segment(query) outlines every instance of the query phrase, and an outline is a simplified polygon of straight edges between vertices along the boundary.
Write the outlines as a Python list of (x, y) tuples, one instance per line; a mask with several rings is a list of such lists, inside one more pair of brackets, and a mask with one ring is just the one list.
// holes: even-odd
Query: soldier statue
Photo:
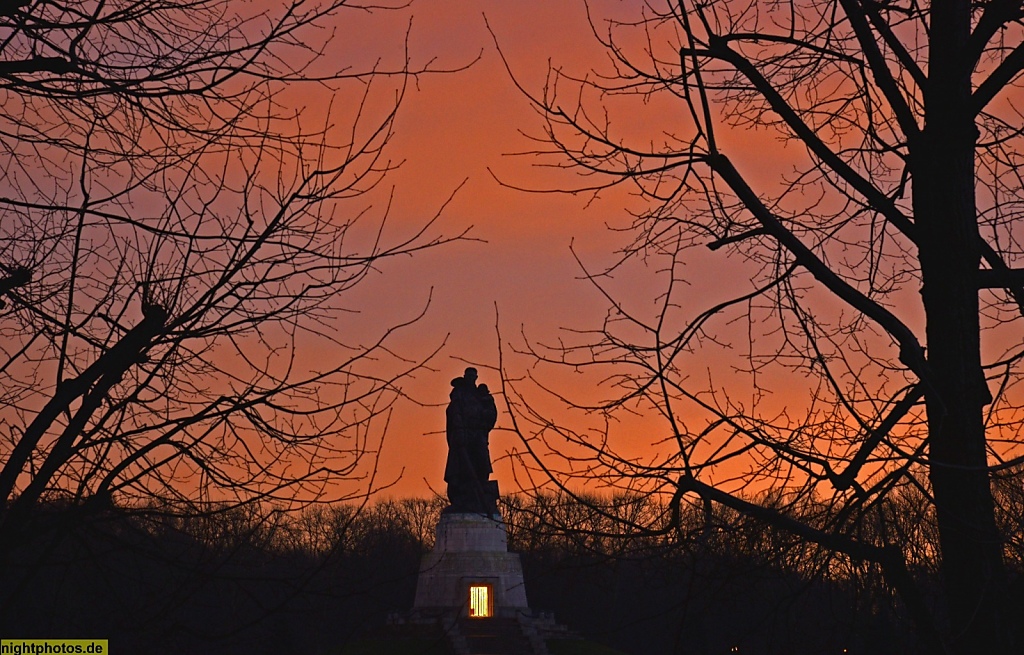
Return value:
[(489, 480), (492, 469), (489, 453), (489, 431), (496, 425), (497, 413), (496, 404), (486, 385), (476, 385), (477, 371), (471, 367), (465, 370), (464, 376), (453, 379), (451, 385), (450, 402), (446, 411), (446, 432), (448, 447), (448, 455), (444, 477), (450, 504), (445, 512), (497, 514), (498, 482)]

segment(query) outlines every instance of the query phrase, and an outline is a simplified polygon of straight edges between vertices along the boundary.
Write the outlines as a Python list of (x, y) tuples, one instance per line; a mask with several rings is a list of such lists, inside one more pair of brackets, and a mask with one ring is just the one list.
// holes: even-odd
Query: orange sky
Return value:
[[(643, 204), (624, 189), (604, 193), (594, 202), (586, 195), (530, 194), (500, 186), (494, 176), (513, 185), (547, 190), (581, 184), (570, 172), (536, 167), (537, 157), (509, 155), (542, 147), (523, 135), (541, 135), (540, 119), (504, 68), (487, 27), (488, 23), (518, 82), (539, 93), (550, 65), (580, 74), (607, 66), (606, 53), (590, 31), (583, 2), (416, 0), (407, 9), (361, 16), (338, 36), (338, 55), (362, 64), (380, 56), (383, 67), (393, 66), (407, 30), (411, 67), (466, 68), (452, 73), (421, 76), (406, 92), (389, 153), (403, 163), (370, 198), (380, 207), (389, 191), (394, 193), (388, 233), (396, 240), (429, 220), (451, 193), (462, 185), (435, 228), (454, 235), (471, 226), (470, 236), (482, 240), (447, 245), (406, 259), (385, 262), (378, 273), (346, 297), (347, 306), (361, 309), (358, 319), (338, 327), (340, 333), (361, 335), (413, 317), (433, 294), (428, 315), (391, 342), (406, 357), (422, 356), (447, 338), (447, 345), (430, 366), (405, 383), (403, 390), (426, 407), (402, 400), (396, 404), (381, 459), (381, 480), (399, 480), (387, 494), (420, 496), (444, 489), (444, 410), (450, 381), (469, 361), (481, 368), (481, 381), (497, 388), (498, 339), (495, 330), (496, 310), (504, 340), (521, 345), (520, 328), (537, 341), (555, 343), (564, 328), (592, 329), (598, 327), (608, 305), (588, 282), (582, 281), (569, 244), (594, 271), (615, 261), (614, 250), (625, 245), (629, 236), (607, 230), (606, 224), (622, 227)], [(783, 173), (802, 161), (802, 149), (783, 145), (766, 130), (723, 129), (719, 144), (759, 191), (775, 192)], [(689, 317), (719, 301), (751, 291), (751, 277), (718, 251), (689, 250), (686, 274), (692, 284), (679, 294)], [(618, 133), (660, 135), (662, 130), (686, 131), (687, 115), (674, 103), (639, 103), (611, 109)], [(782, 372), (762, 379), (766, 392), (758, 395), (740, 385), (735, 398), (770, 415), (790, 406), (797, 415), (808, 403), (803, 377)], [(656, 310), (659, 272), (637, 265), (623, 271), (612, 285), (631, 309), (650, 317)], [(638, 418), (617, 427), (620, 447), (631, 456), (648, 456), (664, 425), (653, 419)], [(515, 490), (512, 472), (504, 455), (522, 445), (511, 431), (508, 413), (503, 411), (490, 445), (503, 491)], [(732, 365), (745, 366), (742, 334), (736, 350), (687, 359), (696, 374), (728, 378)], [(591, 388), (580, 388), (569, 372), (559, 379), (561, 389), (590, 400), (600, 396)], [(916, 330), (922, 323), (914, 288), (911, 302), (895, 311)], [(597, 11), (635, 12), (643, 2), (590, 2)], [(512, 355), (506, 345), (506, 370), (517, 376), (527, 369), (530, 360)], [(814, 294), (818, 308), (827, 314), (843, 312), (837, 301)], [(747, 330), (745, 320), (730, 325), (725, 316), (714, 324), (714, 330)], [(769, 347), (774, 336), (759, 336)]]
[[(552, 165), (565, 161), (515, 153), (545, 149), (542, 119), (514, 82), (539, 95), (554, 69), (581, 77), (609, 71), (608, 52), (591, 31), (584, 0), (384, 0), (396, 6), (393, 10), (342, 8), (333, 24), (303, 34), (313, 51), (328, 44), (306, 73), (330, 73), (348, 65), (352, 71), (430, 70), (411, 78), (392, 75), (375, 76), (354, 139), (358, 143), (390, 109), (403, 78), (407, 83), (386, 155), (396, 168), (366, 195), (339, 204), (339, 222), (366, 211), (344, 248), (367, 242), (381, 217), (388, 216), (381, 240), (385, 247), (408, 240), (440, 212), (440, 218), (427, 229), (427, 237), (467, 233), (470, 239), (379, 262), (376, 270), (353, 289), (337, 295), (339, 312), (332, 326), (340, 343), (371, 345), (387, 327), (411, 320), (431, 301), (425, 317), (394, 335), (388, 347), (409, 360), (421, 359), (444, 343), (439, 355), (404, 383), (387, 429), (376, 486), (393, 483), (384, 494), (420, 497), (444, 489), (444, 410), (451, 380), (470, 362), (479, 368), (481, 381), (498, 389), (499, 324), (504, 343), (505, 371), (515, 378), (531, 370), (531, 359), (513, 352), (525, 339), (550, 344), (572, 336), (564, 331), (599, 328), (609, 303), (584, 279), (573, 253), (597, 273), (617, 261), (616, 250), (627, 245), (632, 235), (608, 228), (625, 228), (646, 205), (626, 185), (599, 194), (529, 193), (511, 188), (566, 189), (595, 183)], [(682, 374), (699, 391), (729, 387), (730, 401), (766, 416), (807, 411), (815, 381), (798, 367), (777, 366), (759, 379), (760, 389), (734, 372), (750, 366), (749, 341), (769, 352), (782, 337), (764, 309), (737, 307), (715, 318), (708, 331), (726, 344), (685, 356)], [(677, 259), (684, 282), (673, 291), (672, 330), (708, 307), (751, 291), (761, 265), (696, 246)], [(601, 96), (583, 94), (582, 105), (597, 115), (607, 109), (610, 135), (642, 144), (678, 143), (694, 134), (685, 105), (670, 94)], [(776, 199), (788, 173), (809, 168), (803, 147), (784, 144), (768, 127), (735, 126), (718, 114), (717, 142), (758, 193)], [(285, 124), (294, 108), (305, 131), (331, 134), (331, 146), (341, 148), (363, 97), (357, 82), (290, 84), (274, 96)], [(667, 257), (653, 263), (635, 262), (619, 270), (608, 285), (626, 309), (650, 320), (658, 313)], [(617, 451), (636, 458), (653, 457), (666, 425), (640, 406), (637, 416), (615, 426)], [(616, 389), (597, 388), (598, 379), (566, 370), (536, 369), (544, 382), (580, 400), (594, 401), (616, 395)], [(508, 411), (502, 411), (490, 445), (498, 479), (506, 493), (517, 489), (506, 454), (523, 446), (512, 430)], [(922, 321), (917, 290), (911, 281), (887, 299), (899, 317), (919, 333)], [(595, 417), (572, 416), (532, 388), (530, 398), (560, 423), (594, 434)], [(604, 12), (639, 20), (644, 3), (638, 0), (589, 0), (598, 27)], [(318, 371), (332, 367), (339, 354), (310, 336), (300, 363)], [(793, 192), (781, 201), (785, 211), (818, 210), (838, 201), (826, 188), (821, 197)], [(843, 306), (803, 277), (816, 314), (839, 324)], [(864, 236), (855, 224), (826, 255), (844, 259)], [(675, 34), (652, 34), (651, 45), (669, 61), (677, 56)], [(890, 339), (868, 336), (874, 359), (895, 358)], [(274, 55), (302, 63), (309, 50), (284, 48)], [(708, 416), (677, 416), (697, 433)], [(628, 48), (647, 45), (627, 29), (621, 37)], [(577, 97), (563, 86), (557, 98), (571, 109)], [(338, 481), (342, 496), (365, 481)], [(265, 0), (257, 0), (250, 10), (279, 9)], [(361, 369), (388, 375), (386, 362), (370, 367)], [(271, 165), (266, 174), (275, 183), (279, 172)], [(379, 437), (384, 425), (379, 421), (370, 430)]]
[[(421, 371), (403, 390), (430, 408), (403, 401), (396, 406), (382, 456), (383, 479), (402, 478), (387, 494), (422, 495), (444, 490), (444, 412), (450, 379), (461, 373), (466, 359), (481, 367), (481, 381), (497, 387), (497, 374), (482, 367), (497, 366), (496, 307), (504, 337), (517, 343), (521, 325), (533, 338), (553, 342), (562, 327), (589, 328), (599, 324), (606, 304), (588, 283), (578, 279), (580, 271), (569, 250), (570, 245), (595, 268), (613, 261), (613, 252), (625, 238), (606, 229), (605, 224), (622, 225), (629, 219), (624, 210), (641, 206), (623, 192), (607, 193), (588, 206), (588, 197), (559, 194), (529, 194), (502, 187), (489, 172), (514, 185), (545, 189), (579, 182), (568, 173), (534, 168), (535, 159), (508, 155), (538, 147), (521, 133), (539, 134), (539, 120), (504, 68), (485, 24), (489, 24), (521, 83), (539, 89), (550, 63), (582, 72), (600, 63), (604, 51), (591, 34), (582, 2), (434, 0), (416, 0), (408, 10), (360, 18), (357, 41), (343, 43), (344, 50), (381, 46), (367, 42), (370, 22), (381, 36), (399, 41), (411, 16), (410, 51), (413, 64), (433, 58), (436, 66), (456, 68), (480, 58), (464, 71), (423, 77), (409, 90), (399, 114), (391, 155), (405, 163), (387, 179), (381, 191), (394, 190), (392, 234), (400, 234), (426, 221), (462, 182), (466, 181), (444, 213), (438, 229), (450, 235), (472, 225), (471, 236), (486, 241), (461, 243), (422, 253), (411, 259), (385, 262), (379, 275), (361, 285), (347, 300), (362, 312), (360, 325), (374, 327), (408, 318), (418, 311), (434, 289), (429, 314), (393, 342), (409, 357), (425, 352), (448, 337), (446, 348), (434, 362), (435, 371)], [(495, 461), (518, 445), (505, 411), (490, 442)], [(507, 462), (495, 466), (503, 491), (514, 488)], [(647, 273), (619, 282), (623, 290), (650, 278)], [(527, 362), (513, 358), (511, 369), (520, 371)]]
[[(504, 70), (485, 24), (485, 15), (513, 67), (530, 83), (542, 81), (549, 55), (566, 64), (581, 65), (601, 51), (589, 34), (582, 3), (520, 2), (478, 2), (466, 0), (416, 0), (407, 11), (378, 16), (391, 38), (400, 33), (411, 15), (410, 51), (414, 64), (435, 57), (437, 67), (460, 67), (479, 57), (466, 71), (422, 77), (408, 93), (400, 111), (391, 154), (405, 163), (384, 184), (394, 188), (393, 233), (398, 234), (427, 220), (462, 182), (466, 181), (444, 213), (438, 229), (450, 235), (472, 225), (471, 236), (486, 241), (459, 243), (421, 253), (414, 258), (384, 263), (379, 274), (356, 290), (349, 305), (360, 307), (368, 327), (411, 317), (434, 291), (428, 315), (395, 342), (403, 354), (415, 356), (448, 338), (446, 347), (433, 364), (437, 372), (423, 371), (404, 385), (404, 391), (432, 408), (401, 401), (396, 407), (381, 460), (384, 478), (403, 477), (388, 493), (396, 495), (423, 495), (444, 490), (444, 410), (451, 378), (461, 373), (467, 359), (483, 367), (497, 365), (496, 307), (505, 337), (512, 338), (522, 325), (532, 336), (549, 337), (565, 326), (583, 327), (600, 319), (605, 309), (589, 285), (576, 279), (580, 273), (569, 251), (570, 242), (593, 261), (609, 261), (616, 239), (604, 229), (603, 222), (620, 220), (623, 196), (585, 207), (585, 198), (566, 195), (528, 194), (501, 187), (488, 170), (516, 185), (552, 186), (552, 176), (538, 173), (527, 158), (506, 155), (534, 147), (519, 131), (537, 133), (538, 119)], [(510, 427), (506, 411), (491, 439), (492, 458), (497, 460), (517, 443), (515, 436), (500, 429)], [(509, 469), (500, 463), (495, 469), (504, 491), (513, 487)], [(497, 387), (497, 374), (481, 367), (481, 381)]]

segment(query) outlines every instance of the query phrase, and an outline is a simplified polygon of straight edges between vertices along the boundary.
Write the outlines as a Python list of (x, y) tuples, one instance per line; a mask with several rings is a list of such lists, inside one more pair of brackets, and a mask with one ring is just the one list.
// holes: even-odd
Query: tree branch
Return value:
[(900, 351), (899, 360), (923, 380), (927, 382), (931, 377), (923, 349), (913, 332), (894, 315), (843, 280), (782, 224), (757, 196), (725, 155), (715, 154), (707, 158), (712, 169), (730, 186), (747, 209), (781, 245), (795, 257), (797, 262), (833, 293), (885, 329), (898, 342)]
[(882, 214), (891, 224), (912, 241), (916, 242), (915, 227), (912, 221), (898, 209), (892, 201), (873, 184), (857, 172), (826, 145), (822, 140), (797, 114), (779, 92), (748, 59), (731, 48), (717, 36), (711, 36), (708, 54), (731, 64), (747, 79), (764, 98), (770, 106), (819, 159), (864, 197), (869, 206)]
[(31, 59), (15, 61), (0, 61), (0, 76), (8, 76), (18, 74), (42, 72), (49, 72), (59, 74), (64, 74), (72, 72), (78, 69), (68, 60), (61, 57), (36, 57)]
[(972, 108), (975, 116), (981, 113), (990, 102), (1016, 77), (1024, 70), (1024, 44), (1020, 44), (1006, 57), (988, 77), (977, 86), (972, 96)]
[(101, 378), (122, 375), (127, 369), (138, 361), (139, 356), (149, 348), (154, 338), (162, 332), (168, 318), (167, 312), (160, 306), (145, 307), (143, 320), (128, 332), (112, 347), (104, 353), (78, 377), (67, 380), (58, 385), (53, 397), (36, 416), (12, 450), (0, 473), (0, 507), (9, 500), (19, 477), (23, 472), (25, 464), (53, 422), (61, 413), (65, 412), (76, 399), (87, 394)]
[(904, 134), (909, 139), (914, 138), (920, 130), (914, 115), (898, 87), (878, 46), (877, 41), (862, 11), (858, 0), (840, 0), (848, 17), (867, 60), (869, 68), (877, 84), (891, 107)]

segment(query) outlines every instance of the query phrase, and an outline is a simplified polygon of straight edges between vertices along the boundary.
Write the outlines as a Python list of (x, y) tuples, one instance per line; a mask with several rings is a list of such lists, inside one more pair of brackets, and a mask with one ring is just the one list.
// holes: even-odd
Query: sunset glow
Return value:
[(1024, 639), (1015, 608), (1024, 574), (1024, 113), (1024, 11), (1019, 0), (472, 0), (251, 0), (11, 0), (0, 3), (0, 627), (29, 626), (24, 637), (94, 637), (126, 652), (376, 652), (374, 642), (431, 644), (425, 652), (569, 652), (592, 650), (543, 605), (558, 604), (591, 635), (634, 655), (651, 653), (1018, 652)]

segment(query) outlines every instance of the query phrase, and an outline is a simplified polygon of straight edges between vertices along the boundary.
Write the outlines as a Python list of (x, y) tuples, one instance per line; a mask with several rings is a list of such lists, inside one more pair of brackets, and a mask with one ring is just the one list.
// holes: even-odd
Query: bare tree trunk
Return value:
[(926, 380), (930, 457), (930, 476), (934, 491), (953, 646), (957, 653), (1007, 652), (1001, 618), (1004, 572), (987, 467), (984, 409), (991, 399), (983, 373), (980, 354), (979, 285), (980, 246), (975, 197), (975, 152), (977, 136), (971, 104), (971, 66), (965, 52), (970, 29), (970, 3), (966, 0), (938, 0), (933, 4), (930, 55), (929, 85), (925, 94), (925, 127), (913, 155), (914, 208), (920, 230), (919, 251), (923, 283), (922, 292), (927, 322), (927, 349), (931, 380)]

